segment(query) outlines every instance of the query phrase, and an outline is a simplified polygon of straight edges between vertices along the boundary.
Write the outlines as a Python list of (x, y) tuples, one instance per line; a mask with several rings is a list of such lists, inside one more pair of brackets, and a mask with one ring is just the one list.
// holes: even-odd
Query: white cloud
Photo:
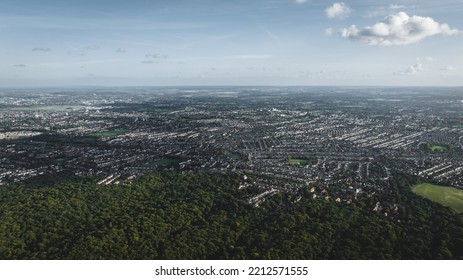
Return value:
[(402, 76), (408, 75), (412, 75), (420, 73), (424, 71), (424, 68), (422, 64), (420, 62), (409, 67), (402, 71), (399, 71), (392, 74)]
[(116, 52), (119, 53), (125, 53), (126, 51), (127, 50), (123, 48), (120, 48), (116, 49)]
[(361, 30), (360, 30), (354, 25), (341, 30), (341, 37), (361, 42), (370, 45), (390, 46), (395, 45), (407, 45), (412, 43), (416, 43), (428, 37), (441, 34), (446, 35), (455, 35), (460, 32), (456, 29), (452, 29), (446, 24), (440, 24), (430, 17), (412, 16), (407, 15), (404, 11), (387, 17), (382, 21), (377, 23), (372, 26), (368, 26)]
[(457, 69), (455, 67), (451, 66), (447, 66), (440, 69), (442, 71), (454, 71)]
[(145, 56), (146, 58), (159, 59), (167, 59), (168, 57), (168, 55), (156, 53), (157, 54), (146, 54)]
[(430, 62), (435, 60), (433, 59), (435, 58), (431, 57), (427, 56), (429, 57), (418, 57), (415, 59), (419, 62), (423, 62), (421, 61), (426, 62)]
[(265, 55), (267, 54), (262, 55), (254, 54), (248, 54), (246, 55), (236, 55), (228, 57), (226, 58), (231, 59), (269, 59), (273, 57), (270, 55)]
[(39, 47), (35, 47), (31, 50), (34, 52), (49, 52), (52, 50), (49, 48)]
[(388, 7), (393, 10), (403, 9), (407, 6), (404, 5), (394, 4), (392, 4)]
[(91, 50), (95, 51), (100, 49), (100, 46), (94, 44), (92, 45), (87, 46), (87, 50)]
[(330, 26), (330, 28), (326, 28), (325, 31), (325, 35), (330, 36), (333, 34), (333, 30)]
[(392, 4), (388, 6), (381, 6), (367, 12), (366, 17), (369, 18), (381, 16), (386, 16), (392, 13), (398, 12), (396, 11), (399, 10), (403, 10), (408, 7), (404, 5)]
[(25, 64), (18, 64), (14, 65), (14, 67), (24, 68), (27, 67)]
[(298, 4), (303, 4), (308, 2), (310, 0), (296, 0), (294, 1)]
[(325, 12), (328, 18), (332, 19), (334, 18), (338, 18), (343, 19), (348, 17), (352, 11), (350, 7), (343, 2), (338, 2), (340, 3), (335, 3), (331, 6), (330, 7), (326, 8)]
[(388, 14), (388, 10), (384, 7), (379, 7), (373, 10), (368, 11), (366, 15), (367, 18), (378, 17), (376, 16), (386, 15)]

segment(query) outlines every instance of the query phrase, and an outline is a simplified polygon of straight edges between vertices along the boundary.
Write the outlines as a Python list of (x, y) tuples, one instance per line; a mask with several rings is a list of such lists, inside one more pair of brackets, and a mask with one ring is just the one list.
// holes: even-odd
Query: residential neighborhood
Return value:
[(407, 174), (440, 184), (463, 188), (463, 97), (449, 89), (393, 89), (323, 88), (211, 87), (207, 88), (133, 88), (69, 90), (45, 89), (33, 93), (19, 90), (3, 90), (0, 94), (0, 185), (26, 180), (39, 176), (70, 172), (77, 176), (96, 176), (100, 185), (127, 184), (151, 172), (164, 170), (212, 172), (240, 174), (243, 179), (239, 187), (256, 186), (262, 190), (260, 194), (249, 198), (249, 202), (257, 207), (267, 198), (278, 193), (290, 193), (297, 204), (301, 190), (310, 190), (314, 199), (324, 199), (346, 204), (367, 197), (377, 197), (378, 205), (372, 210), (380, 212), (382, 199), (390, 193), (390, 179), (397, 174)]

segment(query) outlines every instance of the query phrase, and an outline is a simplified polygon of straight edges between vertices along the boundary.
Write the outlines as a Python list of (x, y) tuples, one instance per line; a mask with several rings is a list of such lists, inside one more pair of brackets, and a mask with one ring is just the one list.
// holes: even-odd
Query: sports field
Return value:
[(451, 208), (458, 213), (463, 213), (463, 190), (451, 187), (441, 186), (431, 184), (427, 183), (421, 183), (423, 184), (418, 184), (412, 187), (412, 191), (417, 194), (421, 196), (443, 205)]
[(429, 148), (434, 152), (441, 152), (449, 150), (449, 148), (445, 146), (439, 145), (430, 145)]

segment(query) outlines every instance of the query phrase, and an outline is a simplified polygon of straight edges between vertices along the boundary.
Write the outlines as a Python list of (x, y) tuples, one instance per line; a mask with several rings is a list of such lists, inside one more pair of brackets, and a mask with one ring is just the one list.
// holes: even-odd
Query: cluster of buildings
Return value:
[(292, 194), (294, 203), (301, 199), (301, 190), (308, 191), (312, 197), (346, 203), (367, 197), (376, 197), (378, 201), (373, 210), (381, 210), (381, 198), (390, 194), (390, 178), (403, 172), (442, 184), (463, 188), (463, 93), (442, 89), (400, 89), (274, 88), (134, 88), (79, 90), (3, 91), (0, 95), (0, 185), (69, 170), (77, 175), (98, 176), (98, 184), (122, 184), (136, 179), (148, 173), (162, 169), (235, 173), (250, 177), (239, 186), (245, 188), (252, 185), (261, 189), (261, 193), (249, 198), (249, 202), (258, 206), (269, 197), (279, 193)]

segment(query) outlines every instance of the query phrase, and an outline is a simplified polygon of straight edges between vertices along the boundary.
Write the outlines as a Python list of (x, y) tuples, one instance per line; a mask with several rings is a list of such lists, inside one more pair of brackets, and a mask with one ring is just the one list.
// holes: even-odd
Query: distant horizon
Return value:
[(116, 86), (108, 85), (69, 85), (67, 86), (22, 86), (0, 87), (1, 90), (10, 89), (63, 89), (96, 88), (234, 88), (246, 88), (250, 87), (267, 88), (463, 88), (463, 85), (448, 86), (434, 85), (426, 85), (422, 86), (414, 85), (114, 85)]

